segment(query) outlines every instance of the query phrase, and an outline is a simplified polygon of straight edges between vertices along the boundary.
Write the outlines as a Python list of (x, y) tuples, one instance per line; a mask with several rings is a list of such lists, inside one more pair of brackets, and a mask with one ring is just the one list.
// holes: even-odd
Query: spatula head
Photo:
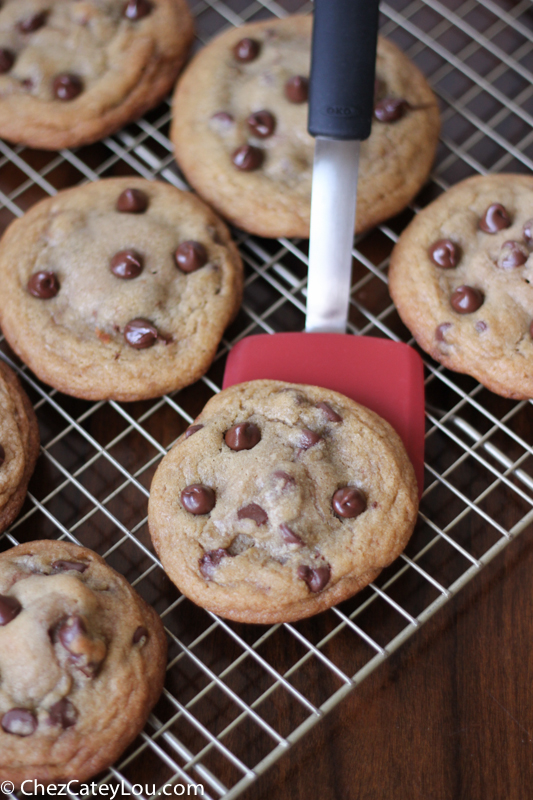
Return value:
[(273, 379), (322, 386), (339, 392), (374, 411), (390, 423), (401, 437), (414, 467), (421, 495), (424, 478), (424, 392), (423, 365), (420, 356), (408, 345), (379, 338), (330, 333), (280, 333), (273, 335), (266, 334), (248, 337), (240, 341), (229, 353), (222, 388), (247, 381), (259, 379)]

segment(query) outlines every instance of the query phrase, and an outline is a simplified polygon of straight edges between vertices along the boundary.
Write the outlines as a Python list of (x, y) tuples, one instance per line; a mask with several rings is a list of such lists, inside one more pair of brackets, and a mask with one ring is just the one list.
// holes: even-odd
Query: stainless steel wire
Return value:
[[(113, 768), (97, 780), (126, 786), (176, 784), (202, 791), (207, 798), (233, 800), (451, 598), (517, 535), (533, 524), (533, 469), (529, 403), (498, 399), (471, 378), (449, 372), (424, 355), (427, 401), (426, 478), (419, 523), (406, 552), (369, 587), (350, 601), (311, 620), (267, 627), (235, 625), (194, 607), (169, 583), (151, 546), (145, 521), (150, 480), (161, 458), (213, 393), (219, 392), (225, 356), (236, 341), (252, 333), (303, 329), (308, 243), (296, 240), (265, 241), (234, 231), (246, 266), (245, 300), (239, 316), (226, 333), (212, 368), (198, 384), (177, 394), (141, 404), (87, 403), (66, 397), (40, 383), (14, 356), (0, 337), (0, 355), (17, 370), (35, 406), (41, 427), (42, 452), (23, 513), (0, 540), (0, 550), (34, 538), (61, 538), (92, 547), (116, 567), (161, 614), (171, 643), (166, 688), (144, 731)], [(452, 184), (472, 174), (508, 171), (529, 172), (533, 165), (533, 11), (529, 0), (392, 0), (381, 2), (381, 32), (398, 43), (427, 75), (439, 99), (442, 115), (441, 145), (429, 183), (406, 212), (355, 241), (349, 331), (415, 343), (401, 323), (386, 291), (388, 257), (402, 230), (416, 212)], [(72, 185), (112, 175), (136, 174), (187, 188), (174, 160), (168, 134), (171, 107), (166, 103), (116, 135), (88, 148), (43, 154), (0, 142), (0, 230), (40, 198)], [(226, 27), (261, 18), (311, 11), (312, 4), (301, 0), (191, 0), (200, 46)]]

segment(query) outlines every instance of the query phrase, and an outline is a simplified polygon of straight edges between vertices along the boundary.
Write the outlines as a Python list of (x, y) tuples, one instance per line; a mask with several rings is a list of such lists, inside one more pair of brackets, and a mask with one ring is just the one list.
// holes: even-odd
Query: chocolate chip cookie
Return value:
[(0, 10), (0, 136), (13, 142), (51, 150), (90, 143), (107, 136), (161, 101), (171, 88), (185, 59), (193, 34), (192, 18), (185, 0), (3, 0)]
[(0, 779), (13, 782), (18, 788), (25, 779), (36, 779), (45, 784), (74, 779), (82, 781), (112, 764), (139, 732), (163, 688), (166, 663), (166, 639), (160, 617), (139, 596), (125, 580), (92, 551), (70, 543), (42, 540), (16, 547), (0, 554)]
[(109, 399), (128, 401), (159, 396), (194, 382), (209, 368), (224, 330), (237, 311), (242, 296), (242, 263), (226, 227), (200, 200), (165, 183), (126, 178), (104, 180), (65, 191), (32, 207), (23, 218), (12, 223), (0, 243), (0, 325), (12, 348), (41, 380), (68, 394), (92, 400)]
[[(294, 16), (279, 20), (268, 20), (225, 32), (199, 53), (180, 78), (175, 96), (171, 136), (179, 165), (198, 193), (225, 217), (242, 229), (264, 236), (309, 236), (310, 201), (314, 140), (307, 132), (307, 103), (312, 17)], [(357, 232), (366, 230), (401, 210), (413, 198), (427, 178), (433, 160), (439, 131), (439, 115), (436, 99), (421, 73), (395, 45), (380, 37), (378, 45), (375, 115), (370, 138), (362, 144), (358, 191)]]
[(419, 213), (401, 236), (392, 254), (389, 278), (390, 292), (402, 319), (423, 349), (435, 359), (451, 369), (472, 375), (489, 389), (504, 396), (519, 399), (533, 398), (533, 177), (501, 174), (472, 177), (456, 185)]
[(161, 463), (152, 482), (149, 506), (149, 526), (152, 539), (167, 574), (185, 595), (208, 610), (240, 622), (270, 623), (294, 620), (313, 615), (355, 594), (372, 580), (401, 553), (411, 534), (417, 515), (418, 494), (414, 471), (399, 437), (385, 420), (341, 394), (323, 388), (266, 380), (237, 384), (214, 397)]
[(31, 402), (22, 388), (15, 373), (0, 359), (0, 534), (4, 531), (17, 516), (25, 499), (28, 483), (33, 472), (39, 452), (39, 434), (37, 422)]

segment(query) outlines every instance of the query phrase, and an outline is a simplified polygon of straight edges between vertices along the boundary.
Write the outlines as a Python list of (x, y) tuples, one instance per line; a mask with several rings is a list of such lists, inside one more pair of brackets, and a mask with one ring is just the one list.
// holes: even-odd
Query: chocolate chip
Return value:
[(284, 542), (290, 544), (294, 544), (303, 545), (304, 543), (302, 539), (285, 523), (280, 525), (280, 529)]
[(331, 570), (329, 566), (314, 568), (304, 565), (299, 565), (297, 572), (298, 577), (306, 583), (310, 591), (314, 593), (320, 592), (326, 586), (330, 579), (331, 574)]
[(451, 305), (456, 312), (462, 314), (472, 313), (480, 308), (484, 301), (484, 295), (480, 290), (463, 284), (454, 291), (450, 299)]
[(110, 271), (118, 278), (129, 280), (136, 278), (143, 272), (144, 262), (142, 255), (132, 249), (117, 252), (110, 261)]
[(324, 412), (328, 420), (332, 422), (342, 422), (342, 417), (333, 410), (327, 403), (323, 402), (316, 403), (316, 407)]
[(310, 449), (312, 447), (322, 440), (322, 437), (314, 431), (307, 429), (302, 429), (301, 436), (299, 442), (299, 446), (304, 450)]
[(428, 252), (431, 260), (438, 267), (446, 269), (455, 268), (460, 260), (461, 255), (461, 251), (458, 245), (448, 239), (441, 239), (436, 242), (430, 247)]
[(491, 204), (479, 222), (479, 228), (483, 231), (490, 234), (494, 234), (503, 229), (510, 227), (511, 221), (509, 214), (502, 204)]
[(20, 21), (17, 26), (21, 33), (32, 33), (45, 25), (49, 12), (45, 10), (34, 14)]
[(88, 635), (86, 622), (80, 615), (72, 615), (62, 622), (55, 632), (54, 641), (58, 640), (69, 653), (69, 663), (88, 677), (93, 677), (96, 673), (106, 654), (106, 646), (101, 639), (91, 639)]
[(261, 110), (250, 115), (247, 120), (247, 123), (252, 133), (259, 138), (267, 138), (273, 134), (276, 125), (276, 121), (273, 115), (268, 110)]
[(193, 425), (188, 428), (185, 433), (185, 439), (189, 438), (192, 435), (204, 427), (202, 424), (196, 424), (198, 425)]
[(281, 470), (273, 472), (272, 477), (276, 480), (283, 481), (282, 490), (285, 490), (289, 486), (295, 486), (296, 482), (295, 478), (286, 472)]
[(339, 516), (345, 518), (355, 518), (364, 512), (367, 505), (365, 496), (358, 488), (347, 486), (337, 490), (334, 494), (332, 500), (333, 511)]
[(174, 338), (172, 334), (165, 334), (158, 332), (157, 334), (158, 340), (160, 340), (163, 344), (167, 345), (173, 342)]
[(242, 146), (235, 150), (232, 156), (233, 164), (239, 169), (243, 171), (252, 171), (257, 169), (262, 165), (264, 157), (263, 150), (248, 144)]
[(480, 320), (475, 323), (475, 330), (479, 333), (483, 333), (488, 327), (487, 323), (481, 320)]
[(128, 188), (123, 191), (117, 199), (116, 210), (122, 213), (142, 213), (146, 211), (149, 203), (149, 199), (145, 192), (135, 188)]
[(266, 524), (268, 520), (268, 516), (266, 512), (262, 507), (255, 503), (252, 503), (238, 510), (237, 516), (239, 520), (246, 519), (251, 519), (259, 526)]
[(57, 560), (52, 563), (51, 566), (54, 570), (58, 572), (71, 571), (76, 571), (82, 573), (87, 570), (89, 565), (81, 562), (73, 562), (62, 560)]
[(260, 51), (260, 43), (257, 41), (250, 38), (243, 38), (234, 46), (233, 51), (235, 59), (242, 63), (247, 63), (256, 59)]
[(205, 552), (203, 556), (199, 560), (199, 568), (200, 572), (205, 579), (210, 580), (223, 558), (230, 556), (224, 548), (214, 550)]
[(202, 484), (192, 484), (185, 488), (181, 493), (181, 502), (184, 508), (189, 512), (195, 515), (203, 515), (207, 514), (214, 508), (216, 501), (216, 496), (214, 490)]
[(513, 269), (522, 265), (527, 261), (529, 254), (519, 242), (515, 241), (507, 241), (502, 245), (502, 249), (497, 262), (499, 267), (505, 269)]
[(530, 219), (524, 224), (523, 229), (523, 235), (525, 239), (528, 244), (533, 244), (533, 219)]
[(149, 635), (148, 630), (143, 626), (139, 626), (134, 633), (133, 638), (133, 644), (137, 644), (143, 639), (147, 639)]
[(60, 286), (58, 279), (54, 272), (48, 271), (42, 271), (32, 275), (28, 281), (27, 288), (30, 294), (40, 299), (50, 299), (56, 296), (59, 290)]
[(22, 606), (16, 598), (9, 596), (0, 595), (0, 626), (6, 625), (14, 619), (22, 610)]
[(256, 446), (261, 439), (261, 432), (258, 426), (252, 423), (244, 422), (235, 425), (227, 431), (224, 438), (228, 447), (234, 451), (249, 450)]
[(5, 461), (5, 451), (4, 447), (0, 444), (0, 467), (2, 466)]
[(129, 0), (124, 7), (123, 12), (124, 17), (130, 20), (135, 21), (144, 17), (150, 14), (153, 8), (152, 3), (147, 0)]
[(4, 714), (1, 721), (1, 727), (7, 733), (23, 737), (31, 735), (34, 733), (38, 725), (37, 719), (33, 712), (23, 708), (14, 708)]
[(15, 55), (12, 51), (5, 48), (0, 48), (0, 74), (3, 74), (9, 71), (12, 67), (15, 61)]
[(195, 271), (205, 265), (208, 260), (208, 254), (204, 245), (197, 241), (185, 241), (179, 245), (175, 253), (175, 260), (178, 267), (182, 272), (189, 273)]
[(72, 727), (76, 724), (78, 717), (78, 713), (72, 702), (65, 697), (50, 707), (48, 711), (49, 715), (49, 724), (59, 726), (65, 729)]
[(452, 323), (446, 322), (437, 326), (435, 333), (435, 339), (440, 342), (445, 342), (445, 335), (448, 330), (452, 327)]
[(136, 349), (144, 349), (153, 346), (156, 342), (159, 335), (157, 330), (147, 319), (137, 318), (127, 323), (124, 329), (124, 337), (126, 342), (132, 347)]
[(308, 78), (297, 75), (290, 78), (285, 84), (284, 91), (286, 97), (291, 103), (300, 104), (306, 102), (308, 99)]
[(61, 625), (58, 630), (57, 636), (62, 645), (70, 652), (74, 642), (87, 635), (87, 628), (83, 619), (77, 615), (73, 615), (65, 620)]
[(219, 111), (212, 115), (211, 119), (220, 122), (223, 126), (228, 126), (234, 122), (234, 117), (227, 112), (223, 111)]
[(533, 320), (532, 323), (530, 325), (530, 330), (529, 328), (530, 335), (533, 339)]
[(387, 97), (377, 102), (374, 108), (374, 115), (377, 120), (384, 123), (394, 122), (402, 118), (409, 109), (410, 105), (404, 98), (397, 98)]
[(54, 78), (53, 85), (53, 92), (55, 97), (62, 101), (71, 101), (81, 94), (84, 88), (82, 80), (79, 76), (72, 74), (60, 74)]

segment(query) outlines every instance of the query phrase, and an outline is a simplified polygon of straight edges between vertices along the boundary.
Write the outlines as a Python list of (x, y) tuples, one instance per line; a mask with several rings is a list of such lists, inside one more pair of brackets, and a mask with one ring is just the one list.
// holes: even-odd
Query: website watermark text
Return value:
[[(188, 784), (174, 784), (168, 783), (158, 788), (155, 784), (127, 784), (123, 781), (118, 784), (81, 783), (76, 780), (72, 780), (67, 783), (61, 783), (45, 785), (34, 779), (27, 779), (20, 785), (20, 791), (23, 796), (29, 796), (40, 794), (51, 797), (67, 797), (73, 795), (81, 797), (89, 797), (93, 796), (109, 798), (109, 800), (126, 797), (162, 797), (196, 797), (205, 795), (203, 786)], [(0, 785), (0, 791), (6, 794), (11, 794), (16, 790), (13, 783), (9, 781), (3, 781)]]

